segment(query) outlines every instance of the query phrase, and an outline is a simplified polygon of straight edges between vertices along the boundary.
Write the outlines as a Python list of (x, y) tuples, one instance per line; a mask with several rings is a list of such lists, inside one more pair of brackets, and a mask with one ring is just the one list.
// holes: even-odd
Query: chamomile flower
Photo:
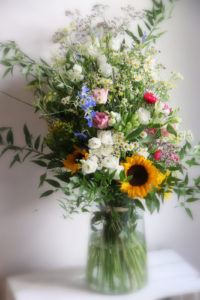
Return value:
[(129, 144), (129, 149), (130, 151), (134, 150), (135, 147), (134, 144), (130, 143), (132, 144)]
[(126, 98), (123, 98), (122, 101), (125, 105), (128, 101)]
[(134, 68), (139, 68), (140, 66), (140, 61), (137, 59), (133, 61), (133, 64)]
[(136, 89), (134, 92), (135, 95), (138, 95), (139, 93), (139, 89)]
[(133, 77), (136, 82), (138, 82), (142, 80), (143, 78), (144, 77), (140, 74), (134, 74), (134, 76)]
[(147, 133), (144, 131), (143, 131), (140, 133), (140, 137), (145, 138), (147, 137)]
[(139, 147), (139, 143), (138, 142), (134, 142), (134, 144), (133, 142), (134, 148), (138, 148)]
[(63, 98), (62, 97), (61, 102), (63, 104), (69, 104), (70, 100), (70, 97), (68, 96)]

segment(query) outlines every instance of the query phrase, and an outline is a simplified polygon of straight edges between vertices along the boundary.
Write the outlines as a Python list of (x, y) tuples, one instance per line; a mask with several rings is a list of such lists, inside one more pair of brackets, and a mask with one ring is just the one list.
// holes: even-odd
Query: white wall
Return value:
[[(85, 261), (88, 231), (88, 215), (76, 216), (71, 220), (63, 220), (62, 212), (57, 203), (59, 196), (46, 199), (39, 199), (38, 179), (43, 170), (28, 162), (23, 165), (17, 165), (12, 169), (7, 169), (12, 155), (7, 154), (0, 162), (0, 276), (50, 268), (63, 267), (69, 265), (79, 264)], [(196, 140), (200, 140), (199, 125), (199, 114), (200, 106), (199, 102), (200, 62), (199, 58), (200, 48), (199, 30), (200, 26), (199, 14), (200, 10), (200, 2), (196, 0), (182, 0), (177, 4), (173, 18), (162, 27), (169, 31), (159, 42), (158, 46), (161, 50), (160, 60), (171, 70), (179, 71), (184, 74), (185, 80), (181, 82), (178, 89), (172, 93), (172, 102), (173, 106), (181, 105), (184, 126), (193, 130)], [(25, 52), (36, 58), (41, 57), (48, 58), (51, 50), (50, 38), (56, 29), (65, 25), (66, 21), (64, 10), (72, 8), (81, 8), (86, 12), (93, 0), (82, 1), (78, 0), (71, 1), (59, 0), (34, 0), (0, 0), (0, 17), (1, 23), (0, 40), (16, 40)], [(185, 214), (183, 210), (174, 208), (176, 200), (172, 198), (166, 202), (160, 213), (152, 216), (146, 215), (146, 225), (148, 245), (150, 249), (171, 248), (176, 250), (182, 254), (200, 270), (200, 261), (199, 257), (200, 247), (199, 237), (200, 221), (200, 203), (192, 204), (195, 220), (191, 221)], [(22, 144), (23, 139), (22, 128), (25, 121), (34, 134), (45, 133), (46, 127), (45, 123), (40, 119), (38, 114), (34, 114), (32, 108), (16, 102), (5, 96), (0, 95), (0, 126), (9, 125), (14, 126), (17, 143)], [(16, 72), (15, 76), (0, 81), (0, 89), (4, 90), (17, 97), (27, 100), (31, 99), (31, 93), (24, 90), (25, 80)], [(118, 7), (128, 2), (124, 0), (107, 0), (106, 3), (113, 6), (113, 15)], [(149, 4), (150, 0), (132, 0), (138, 6), (144, 6)]]

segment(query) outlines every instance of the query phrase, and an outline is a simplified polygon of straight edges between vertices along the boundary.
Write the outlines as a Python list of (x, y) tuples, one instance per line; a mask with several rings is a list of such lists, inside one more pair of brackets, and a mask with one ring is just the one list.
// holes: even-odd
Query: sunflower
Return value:
[(84, 149), (81, 150), (81, 149), (74, 145), (73, 148), (74, 146), (75, 151), (71, 154), (67, 155), (66, 160), (63, 161), (65, 168), (71, 170), (71, 174), (73, 174), (79, 170), (82, 166), (79, 162), (80, 159), (82, 159), (86, 160), (88, 155), (87, 151)]
[(152, 186), (157, 187), (161, 184), (165, 177), (165, 175), (159, 172), (159, 170), (154, 166), (153, 166), (151, 161), (146, 159), (142, 156), (138, 155), (134, 155), (131, 157), (127, 157), (125, 163), (121, 163), (122, 166), (124, 166), (126, 177), (132, 176), (132, 178), (127, 182), (121, 182), (121, 184), (120, 191), (128, 193), (129, 197), (132, 198), (138, 197), (143, 198), (148, 194), (148, 192), (152, 190)]

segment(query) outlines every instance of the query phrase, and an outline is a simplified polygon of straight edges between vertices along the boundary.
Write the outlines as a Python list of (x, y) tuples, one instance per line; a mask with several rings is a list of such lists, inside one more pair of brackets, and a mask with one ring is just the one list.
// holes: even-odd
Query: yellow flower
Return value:
[(131, 157), (127, 157), (126, 159), (126, 163), (121, 163), (122, 166), (124, 166), (126, 177), (132, 176), (131, 180), (127, 182), (121, 182), (121, 186), (120, 190), (123, 192), (128, 193), (129, 197), (132, 198), (138, 197), (143, 198), (148, 194), (148, 192), (152, 190), (152, 185), (157, 188), (158, 188), (164, 179), (164, 175), (161, 173), (159, 171), (155, 166), (153, 166), (151, 161), (146, 159), (142, 156), (138, 155), (134, 155)]

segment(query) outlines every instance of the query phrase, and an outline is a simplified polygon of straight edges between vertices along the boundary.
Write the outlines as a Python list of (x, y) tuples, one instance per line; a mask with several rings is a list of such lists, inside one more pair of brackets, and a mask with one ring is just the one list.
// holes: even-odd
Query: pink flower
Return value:
[(163, 108), (164, 110), (168, 110), (168, 113), (171, 113), (172, 111), (172, 110), (166, 103)]
[(170, 135), (170, 133), (168, 132), (166, 127), (163, 127), (161, 130), (161, 135), (164, 137), (169, 137)]
[(153, 129), (150, 129), (148, 133), (150, 134), (148, 135), (154, 135), (157, 129), (155, 128), (151, 128)]
[[(164, 137), (170, 137), (171, 135), (172, 134), (167, 131), (167, 127), (163, 127), (161, 130), (161, 135)], [(176, 130), (177, 127), (176, 124), (172, 124), (172, 127)]]
[(155, 159), (156, 160), (160, 160), (162, 155), (162, 150), (157, 150), (159, 151), (156, 151), (153, 155)]
[(155, 103), (160, 99), (156, 98), (153, 94), (147, 92), (144, 96), (146, 102), (154, 104)]
[(179, 157), (174, 154), (172, 152), (170, 155), (174, 161), (174, 162), (178, 162), (179, 159), (177, 158)]
[(150, 135), (154, 135), (157, 130), (156, 128), (148, 129), (147, 127), (144, 131), (148, 134)]
[(108, 90), (109, 89), (105, 89), (97, 88), (93, 90), (94, 98), (95, 98), (95, 102), (98, 104), (105, 104), (107, 102)]
[(93, 123), (94, 127), (100, 129), (104, 129), (108, 127), (109, 115), (103, 112), (100, 112), (96, 111), (96, 114), (94, 118), (93, 119)]

